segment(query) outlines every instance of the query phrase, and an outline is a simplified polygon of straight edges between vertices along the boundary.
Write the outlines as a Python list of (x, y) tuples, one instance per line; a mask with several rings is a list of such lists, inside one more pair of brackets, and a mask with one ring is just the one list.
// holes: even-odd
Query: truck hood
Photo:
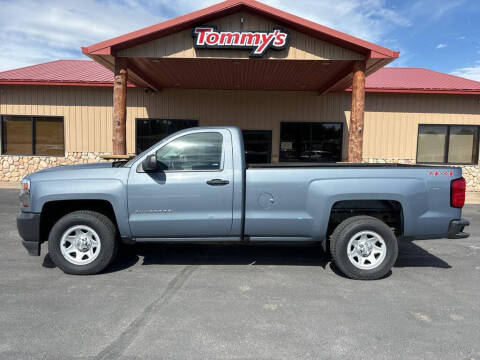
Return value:
[(109, 179), (122, 177), (124, 172), (128, 173), (129, 169), (130, 168), (122, 167), (122, 163), (116, 162), (105, 162), (101, 163), (84, 164), (72, 165), (63, 165), (44, 169), (28, 175), (24, 178), (33, 181), (53, 181), (66, 180)]
[(94, 169), (111, 168), (113, 167), (113, 163), (105, 162), (103, 163), (79, 164), (75, 165), (64, 165), (43, 169), (35, 173), (39, 173), (54, 172), (63, 171), (79, 170), (88, 169)]

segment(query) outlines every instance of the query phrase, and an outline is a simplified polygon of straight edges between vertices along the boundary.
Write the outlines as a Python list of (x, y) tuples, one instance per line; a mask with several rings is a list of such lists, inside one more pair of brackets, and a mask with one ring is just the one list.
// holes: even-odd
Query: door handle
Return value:
[(228, 185), (229, 183), (229, 181), (227, 180), (217, 179), (213, 179), (206, 182), (208, 185), (215, 186), (219, 186)]

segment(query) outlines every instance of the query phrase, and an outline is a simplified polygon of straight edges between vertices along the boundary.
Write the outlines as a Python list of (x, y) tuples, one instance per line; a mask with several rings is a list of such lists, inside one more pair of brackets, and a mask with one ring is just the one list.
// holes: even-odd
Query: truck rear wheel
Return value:
[(330, 249), (333, 260), (336, 266), (348, 277), (354, 279), (369, 280), (373, 280), (381, 278), (387, 274), (393, 266), (398, 256), (398, 245), (396, 237), (392, 230), (383, 222), (375, 218), (368, 216), (356, 216), (347, 219), (340, 223), (333, 232), (330, 238)]
[(92, 211), (75, 211), (64, 216), (55, 223), (50, 232), (48, 240), (48, 246), (51, 259), (58, 267), (68, 274), (83, 275), (95, 274), (105, 269), (115, 257), (118, 246), (116, 239), (116, 227), (109, 218), (102, 214)]

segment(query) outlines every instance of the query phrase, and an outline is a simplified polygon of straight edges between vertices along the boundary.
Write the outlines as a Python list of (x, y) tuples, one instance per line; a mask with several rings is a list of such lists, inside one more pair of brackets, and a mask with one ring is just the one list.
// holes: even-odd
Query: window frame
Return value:
[[(39, 157), (43, 156), (48, 157), (65, 157), (66, 148), (65, 147), (65, 140), (66, 136), (65, 131), (65, 116), (47, 115), (31, 115), (9, 114), (0, 114), (1, 143), (1, 156), (30, 156)], [(5, 152), (6, 136), (4, 120), (5, 117), (21, 117), (30, 118), (32, 130), (32, 154), (23, 154), (19, 153), (11, 154), (6, 154)], [(36, 154), (36, 123), (38, 118), (46, 118), (55, 119), (62, 123), (63, 131), (63, 140), (62, 144), (63, 150), (63, 155), (59, 156), (58, 155), (54, 155)]]
[(313, 134), (313, 129), (312, 124), (338, 125), (340, 125), (341, 136), (340, 141), (340, 162), (343, 161), (343, 155), (344, 139), (345, 135), (344, 131), (344, 123), (339, 121), (281, 121), (280, 126), (279, 157), (279, 161), (282, 162), (281, 157), (281, 145), (282, 141), (281, 132), (282, 124), (305, 124), (310, 126), (309, 136), (309, 142), (311, 147), (313, 140), (312, 138)]
[[(477, 165), (479, 161), (480, 137), (480, 126), (476, 125), (464, 124), (440, 124), (437, 123), (433, 124), (418, 124), (417, 129), (416, 159), (415, 160), (417, 164), (447, 165)], [(465, 127), (474, 128), (477, 130), (477, 141), (475, 145), (476, 147), (475, 158), (473, 162), (449, 162), (448, 159), (449, 155), (450, 133), (450, 128), (457, 126), (461, 126)], [(424, 127), (428, 127), (441, 126), (446, 127), (446, 137), (445, 141), (444, 150), (443, 162), (434, 162), (418, 161), (419, 141), (419, 131), (421, 126)]]

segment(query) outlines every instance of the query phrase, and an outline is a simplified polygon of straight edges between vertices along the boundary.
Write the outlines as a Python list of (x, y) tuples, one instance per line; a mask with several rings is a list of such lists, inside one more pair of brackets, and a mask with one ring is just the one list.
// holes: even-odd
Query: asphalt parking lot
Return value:
[(382, 280), (367, 282), (349, 280), (341, 276), (318, 247), (268, 246), (164, 245), (136, 246), (123, 250), (113, 265), (103, 274), (85, 277), (66, 275), (51, 263), (44, 243), (41, 257), (29, 257), (21, 245), (14, 220), (18, 209), (16, 190), (0, 190), (0, 359), (341, 359), (480, 359), (480, 206), (469, 205), (463, 213), (472, 223), (469, 229), (472, 235), (469, 239), (404, 242), (400, 246), (400, 255), (392, 274)]

